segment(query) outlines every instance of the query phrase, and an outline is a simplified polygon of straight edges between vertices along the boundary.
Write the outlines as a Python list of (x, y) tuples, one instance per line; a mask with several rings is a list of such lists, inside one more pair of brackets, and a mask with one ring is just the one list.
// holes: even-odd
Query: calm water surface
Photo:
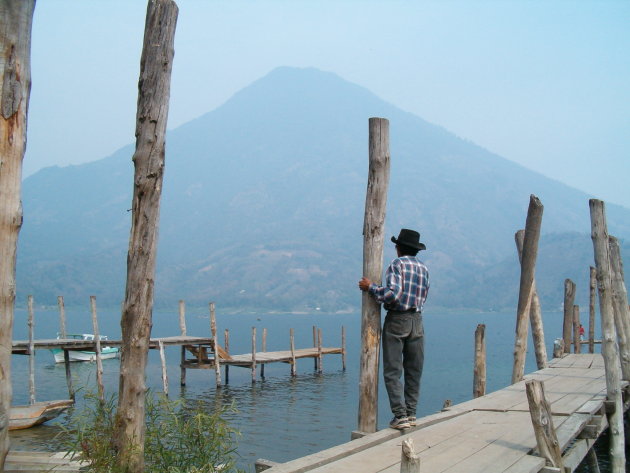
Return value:
[[(254, 462), (258, 457), (283, 462), (348, 441), (357, 424), (360, 340), (360, 314), (274, 315), (270, 314), (224, 315), (218, 312), (217, 323), (221, 340), (224, 329), (230, 329), (230, 353), (251, 353), (251, 328), (257, 328), (259, 350), (262, 328), (268, 328), (267, 351), (289, 350), (289, 328), (295, 328), (296, 348), (312, 346), (312, 326), (321, 327), (325, 346), (341, 346), (341, 326), (346, 326), (347, 370), (343, 372), (340, 355), (324, 356), (322, 374), (313, 373), (313, 359), (297, 360), (298, 377), (292, 379), (288, 364), (270, 364), (265, 366), (265, 379), (252, 384), (250, 369), (231, 367), (229, 385), (216, 389), (213, 370), (187, 370), (187, 387), (179, 387), (179, 347), (166, 347), (170, 396), (202, 402), (210, 410), (219, 405), (235, 404), (238, 412), (228, 415), (229, 422), (241, 432), (238, 451), (240, 466), (252, 471)], [(457, 404), (472, 398), (474, 331), (479, 323), (486, 323), (487, 365), (487, 391), (491, 392), (510, 384), (516, 313), (432, 313), (429, 309), (424, 316), (426, 340), (419, 417), (439, 411), (447, 398)], [(67, 397), (64, 366), (54, 364), (52, 353), (41, 350), (36, 355), (36, 382), (37, 400), (63, 399)], [(12, 434), (12, 443), (45, 449), (57, 449), (54, 437), (60, 431), (53, 420), (46, 425)], [(28, 404), (28, 356), (12, 356), (14, 404)], [(59, 325), (57, 310), (38, 309), (35, 315), (35, 338), (55, 338)], [(152, 337), (179, 334), (177, 308), (171, 312), (159, 311), (154, 312)], [(71, 333), (92, 333), (89, 307), (81, 309), (67, 309), (67, 330)], [(196, 336), (209, 336), (209, 318), (205, 311), (188, 309), (187, 314), (187, 333)], [(99, 310), (99, 331), (113, 339), (120, 337), (119, 311)], [(95, 388), (95, 365), (91, 363), (72, 364), (75, 385)], [(548, 352), (551, 356), (553, 340), (561, 333), (562, 312), (544, 314)], [(147, 385), (156, 391), (162, 391), (159, 353), (151, 350), (147, 372)], [(105, 388), (108, 393), (117, 393), (118, 360), (103, 360)], [(379, 428), (385, 428), (391, 416), (381, 378), (378, 420)], [(26, 313), (18, 309), (14, 329), (14, 339), (27, 339)], [(527, 356), (526, 372), (535, 371), (535, 361), (531, 351)]]

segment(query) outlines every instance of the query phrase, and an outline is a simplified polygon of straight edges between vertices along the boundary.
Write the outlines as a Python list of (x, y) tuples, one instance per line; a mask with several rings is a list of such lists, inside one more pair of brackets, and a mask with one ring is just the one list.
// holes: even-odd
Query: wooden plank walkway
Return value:
[(421, 471), (436, 473), (538, 473), (545, 467), (545, 460), (536, 455), (536, 441), (529, 412), (525, 386), (526, 380), (537, 379), (544, 382), (546, 396), (551, 406), (553, 419), (566, 465), (572, 472), (584, 457), (598, 436), (607, 426), (604, 405), (606, 390), (604, 367), (601, 354), (590, 355), (570, 355), (551, 361), (549, 367), (526, 376), (525, 380), (482, 397), (453, 406), (439, 413), (419, 419), (416, 427), (402, 432), (391, 429), (386, 429), (329, 449), (267, 469), (267, 473), (292, 473), (303, 472), (328, 473), (343, 471), (367, 473), (398, 473), (400, 469), (402, 441), (408, 438), (413, 439), (415, 452), (421, 457)]

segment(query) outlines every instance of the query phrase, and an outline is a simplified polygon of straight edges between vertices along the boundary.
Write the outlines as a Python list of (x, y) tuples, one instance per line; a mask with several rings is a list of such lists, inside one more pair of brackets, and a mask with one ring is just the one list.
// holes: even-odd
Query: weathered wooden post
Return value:
[(173, 0), (148, 0), (143, 48), (141, 56), (136, 128), (136, 148), (133, 158), (135, 171), (132, 205), (130, 240), (127, 261), (127, 281), (121, 319), (122, 339), (120, 370), (119, 397), (114, 436), (118, 452), (118, 464), (123, 472), (143, 473), (144, 468), (145, 408), (145, 372), (152, 322), (153, 295), (160, 201), (164, 169), (165, 139), (170, 91), (170, 82), (174, 51), (174, 40), (178, 9)]
[(473, 385), (473, 398), (484, 396), (486, 392), (486, 355), (485, 332), (485, 324), (478, 324), (475, 333), (475, 355)]
[(318, 373), (322, 373), (323, 371), (323, 366), (322, 345), (322, 331), (320, 327), (318, 330), (318, 344), (317, 348), (318, 354), (317, 353), (318, 365)]
[(524, 372), (528, 330), (528, 322), (531, 305), (532, 292), (534, 287), (535, 268), (543, 211), (543, 205), (536, 196), (531, 195), (526, 221), (523, 245), (519, 294), (517, 313), (517, 318), (512, 383), (516, 383), (522, 379)]
[[(262, 345), (261, 350), (263, 353), (266, 352), (267, 329), (268, 328), (263, 328), (262, 339)], [(265, 380), (265, 364), (261, 363), (260, 373), (261, 379)]]
[(31, 406), (36, 402), (35, 383), (35, 359), (34, 336), (34, 320), (33, 297), (32, 295), (28, 295), (27, 301), (28, 313), (29, 344), (29, 398)]
[(294, 377), (296, 376), (296, 364), (295, 351), (294, 334), (294, 330), (292, 327), (290, 330), (290, 340), (291, 362), (291, 376)]
[(602, 331), (602, 353), (605, 367), (607, 391), (607, 400), (614, 405), (614, 412), (608, 414), (608, 419), (611, 437), (610, 442), (611, 473), (620, 473), (625, 472), (625, 462), (623, 408), (621, 388), (621, 368), (618, 354), (617, 337), (615, 329), (610, 258), (610, 251), (605, 212), (604, 202), (592, 198), (589, 202), (591, 221), (591, 235), (593, 243), (596, 268)]
[(215, 303), (210, 301), (209, 306), (211, 329), (211, 333), (213, 342), (214, 358), (214, 364), (216, 384), (217, 387), (220, 387), (222, 383), (221, 379), (220, 364), (219, 347), (218, 349), (217, 333), (216, 318)]
[[(229, 329), (226, 328), (224, 332), (224, 347), (225, 351), (229, 356)], [(229, 384), (229, 364), (226, 363), (224, 366), (225, 376), (225, 384)]]
[(528, 400), (530, 413), (537, 442), (538, 449), (541, 457), (545, 458), (549, 466), (563, 470), (563, 460), (557, 436), (555, 431), (550, 407), (545, 397), (543, 383), (538, 380), (531, 380), (526, 382), (526, 392)]
[(564, 352), (568, 354), (570, 353), (571, 346), (573, 319), (573, 310), (576, 288), (575, 283), (570, 279), (565, 279), (564, 288), (564, 302), (563, 311), (564, 309), (563, 328)]
[(180, 333), (182, 337), (186, 336), (187, 332), (185, 316), (185, 301), (183, 300), (179, 300), (179, 317)]
[(18, 237), (22, 222), (21, 190), (22, 170), (22, 162), (26, 148), (27, 116), (31, 84), (30, 45), (33, 15), (35, 4), (35, 0), (5, 0), (0, 3), (0, 111), (0, 160), (1, 164), (0, 181), (0, 470), (2, 470), (9, 447), (8, 424), (12, 396), (11, 377), (11, 364), (12, 342), (15, 299), (15, 268)]
[(341, 336), (342, 342), (342, 347), (341, 345), (342, 351), (341, 353), (342, 357), (342, 370), (346, 372), (346, 333), (345, 326), (342, 326), (341, 331), (342, 329), (342, 338)]
[(256, 383), (256, 327), (252, 327), (252, 342), (251, 371), (252, 383)]
[(63, 296), (58, 296), (57, 301), (58, 299), (58, 304), (60, 316), (60, 337), (62, 338), (66, 338), (67, 333), (66, 332), (66, 322), (65, 307), (64, 300)]
[[(386, 206), (390, 167), (389, 134), (389, 120), (381, 118), (369, 118), (369, 166), (363, 232), (363, 276), (378, 284), (382, 282), (384, 232)], [(362, 292), (362, 299), (360, 377), (359, 386), (358, 431), (371, 433), (376, 431), (378, 406), (378, 382), (381, 327), (381, 311), (380, 304), (366, 292)]]
[(414, 448), (413, 442), (412, 438), (408, 438), (403, 441), (402, 444), (401, 460), (400, 473), (420, 473), (421, 469), (421, 463), (419, 455), (415, 453)]
[[(186, 386), (186, 346), (182, 345), (180, 348), (180, 386)], [(180, 335), (185, 338), (186, 335), (185, 307), (185, 301), (180, 299), (179, 304), (179, 315)]]
[[(313, 325), (312, 329), (313, 341), (313, 348), (317, 348), (317, 327)], [(318, 370), (318, 358), (314, 356), (314, 371), (317, 372)]]
[[(535, 280), (532, 283), (532, 292), (530, 304), (530, 310), (529, 314), (532, 331), (532, 335), (535, 351), (537, 366), (539, 370), (547, 367), (547, 354), (544, 335), (544, 330), (540, 302), (537, 292)], [(520, 264), (522, 264), (522, 253), (525, 230), (518, 230), (515, 235), (515, 240)]]
[(581, 353), (580, 327), (580, 313), (578, 305), (573, 305), (573, 329), (574, 349), (574, 353)]
[(96, 296), (90, 296), (91, 316), (92, 316), (93, 332), (95, 344), (95, 359), (97, 368), (96, 372), (96, 376), (99, 400), (103, 405), (105, 401), (104, 395), (103, 370), (101, 355), (101, 347), (100, 336), (97, 317), (96, 302)]
[(620, 355), (622, 374), (622, 379), (626, 380), (630, 380), (630, 311), (628, 307), (628, 297), (625, 284), (622, 259), (618, 240), (614, 236), (609, 236), (609, 243), (613, 305)]
[(589, 291), (589, 353), (594, 354), (595, 327), (595, 309), (596, 287), (596, 268), (591, 266), (590, 268)]
[(162, 340), (158, 341), (161, 365), (163, 388), (164, 395), (167, 397), (169, 396), (169, 390), (168, 381), (167, 368), (164, 344)]

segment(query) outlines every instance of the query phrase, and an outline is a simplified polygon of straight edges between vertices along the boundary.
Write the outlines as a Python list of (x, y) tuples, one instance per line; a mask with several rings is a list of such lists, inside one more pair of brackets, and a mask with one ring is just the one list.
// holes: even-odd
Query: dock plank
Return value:
[[(364, 473), (396, 473), (400, 471), (401, 446), (405, 438), (413, 439), (415, 453), (419, 455), (423, 471), (438, 473), (537, 473), (546, 462), (535, 454), (537, 446), (525, 392), (525, 384), (528, 379), (541, 379), (545, 384), (545, 392), (551, 404), (553, 421), (561, 446), (580, 445), (566, 451), (570, 465), (577, 465), (585, 453), (584, 445), (592, 444), (592, 439), (579, 439), (581, 432), (588, 426), (588, 435), (599, 430), (591, 428), (602, 421), (602, 408), (606, 390), (603, 363), (599, 354), (568, 355), (554, 362), (547, 368), (528, 375), (525, 380), (485, 396), (455, 405), (441, 413), (453, 416), (434, 419), (433, 423), (402, 433), (388, 429), (361, 438), (364, 448), (356, 449), (352, 442), (335, 447), (335, 457), (328, 456), (323, 452), (272, 467), (268, 473), (295, 473), (300, 472), (331, 473), (341, 471), (360, 471)], [(424, 419), (417, 419), (421, 425)], [(317, 456), (317, 462), (310, 461)]]

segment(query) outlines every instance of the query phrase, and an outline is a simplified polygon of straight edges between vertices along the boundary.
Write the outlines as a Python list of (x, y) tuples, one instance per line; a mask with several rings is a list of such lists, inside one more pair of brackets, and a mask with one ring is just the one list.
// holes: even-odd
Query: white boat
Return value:
[[(76, 350), (68, 350), (69, 356), (69, 361), (96, 361), (96, 351)], [(101, 359), (117, 358), (119, 355), (119, 347), (101, 346)], [(68, 339), (74, 339), (92, 341), (94, 340), (94, 334), (67, 334), (65, 338)], [(56, 349), (51, 349), (56, 363), (64, 363), (64, 350), (60, 348), (54, 348)], [(108, 337), (102, 334), (99, 338), (102, 342), (107, 341)], [(56, 338), (60, 339), (62, 337), (59, 336)]]

